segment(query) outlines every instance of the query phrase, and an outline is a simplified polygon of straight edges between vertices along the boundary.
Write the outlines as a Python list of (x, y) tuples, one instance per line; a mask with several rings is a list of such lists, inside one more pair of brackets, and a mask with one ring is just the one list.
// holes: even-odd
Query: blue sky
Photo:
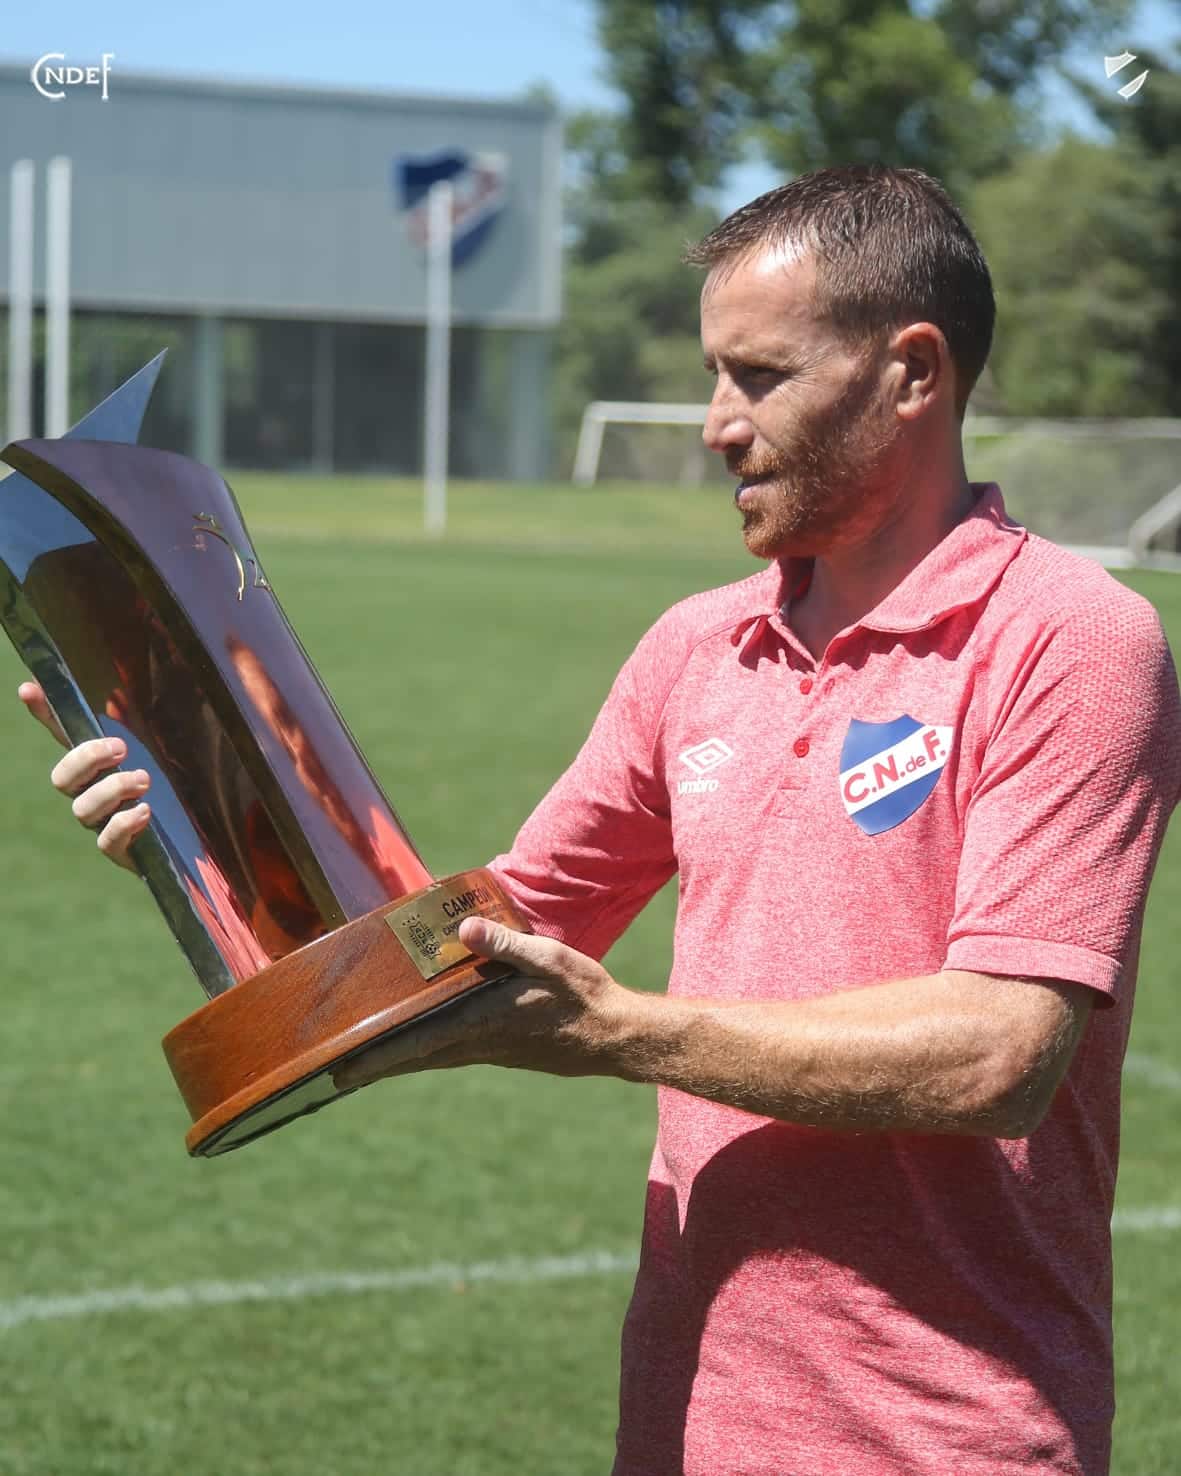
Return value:
[(289, 0), (198, 0), (190, 5), (126, 0), (62, 0), (37, 12), (34, 6), (9, 5), (0, 34), (0, 52), (6, 60), (32, 61), (48, 49), (76, 53), (80, 62), (105, 51), (116, 53), (116, 66), (173, 73), (492, 96), (514, 95), (534, 81), (545, 79), (571, 105), (608, 104), (613, 96), (601, 79), (592, 5), (588, 0), (456, 0), (435, 6), (420, 0), (334, 0), (331, 4), (300, 7)]
[[(200, 0), (190, 4), (168, 4), (155, 0), (63, 0), (45, 7), (9, 4), (0, 33), (0, 58), (28, 64), (47, 51), (64, 51), (70, 61), (97, 61), (100, 52), (115, 52), (114, 76), (120, 68), (187, 75), (490, 96), (511, 96), (544, 79), (566, 106), (611, 106), (616, 100), (603, 75), (603, 58), (596, 41), (593, 0), (450, 0), (436, 7), (421, 0), (335, 0), (332, 4), (301, 7), (284, 0)], [(1110, 51), (1181, 40), (1181, 11), (1174, 0), (1141, 0), (1134, 25), (1111, 39)], [(742, 170), (726, 194), (745, 199), (771, 182), (763, 170)], [(1079, 124), (1085, 116), (1072, 110), (1068, 89), (1051, 88), (1048, 97), (1054, 115)], [(1102, 54), (1074, 58), (1082, 67), (1093, 61), (1097, 81), (1103, 81)]]
[[(450, 0), (438, 7), (419, 0), (335, 0), (332, 4), (303, 7), (281, 0), (200, 0), (190, 5), (162, 4), (157, 0), (61, 0), (45, 7), (8, 5), (0, 35), (0, 57), (29, 63), (48, 50), (66, 51), (82, 62), (105, 50), (116, 53), (116, 66), (174, 73), (499, 96), (514, 95), (533, 82), (545, 79), (568, 105), (610, 104), (614, 96), (603, 78), (591, 0)], [(1141, 0), (1135, 24), (1110, 40), (1117, 51), (1130, 41), (1152, 42), (1181, 37), (1181, 10), (1174, 0)], [(1101, 56), (1095, 56), (1097, 75), (1102, 76)]]

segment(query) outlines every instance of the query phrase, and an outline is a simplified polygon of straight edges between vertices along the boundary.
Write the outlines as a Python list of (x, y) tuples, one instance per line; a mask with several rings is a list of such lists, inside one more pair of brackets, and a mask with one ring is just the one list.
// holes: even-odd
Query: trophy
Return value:
[(481, 868), (434, 880), (367, 764), (277, 602), (228, 486), (216, 473), (187, 458), (136, 444), (162, 353), (61, 438), (13, 442), (0, 455), (13, 470), (0, 483), (0, 621), (73, 743), (115, 735), (127, 743), (127, 765), (149, 771), (152, 819), (129, 853), (209, 999), (165, 1036), (164, 1053), (194, 1122), (185, 1142), (192, 1155), (220, 1155), (339, 1098), (332, 1074), (347, 1058), (512, 969), (474, 956), (456, 937), (462, 918), (478, 913), (522, 930), (527, 926), (491, 873)]

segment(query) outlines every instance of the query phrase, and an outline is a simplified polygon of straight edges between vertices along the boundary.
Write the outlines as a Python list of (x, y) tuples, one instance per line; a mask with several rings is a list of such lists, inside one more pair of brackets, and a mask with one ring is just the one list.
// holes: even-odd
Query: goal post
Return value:
[(704, 426), (708, 406), (693, 404), (594, 401), (587, 405), (582, 417), (573, 469), (573, 480), (576, 485), (592, 486), (598, 477), (604, 431), (608, 424)]
[[(969, 411), (962, 428), (965, 462), (971, 480), (998, 482), (1012, 517), (1053, 541), (1083, 551), (1110, 565), (1154, 563), (1164, 567), (1181, 557), (1181, 419), (1044, 419), (986, 416)], [(704, 450), (699, 433), (709, 409), (706, 404), (594, 401), (583, 412), (573, 470), (574, 483), (588, 488), (601, 477), (671, 485), (706, 482), (711, 461), (722, 476), (721, 459)], [(604, 434), (614, 431), (604, 455)]]
[(1155, 563), (1167, 566), (1175, 556), (1178, 506), (1174, 490), (1181, 481), (1181, 420), (1156, 418), (1100, 419), (1025, 419), (967, 415), (963, 430), (965, 461), (971, 479), (996, 481), (1002, 489), (1007, 509), (1015, 519), (1050, 540), (1088, 554), (1111, 567)]

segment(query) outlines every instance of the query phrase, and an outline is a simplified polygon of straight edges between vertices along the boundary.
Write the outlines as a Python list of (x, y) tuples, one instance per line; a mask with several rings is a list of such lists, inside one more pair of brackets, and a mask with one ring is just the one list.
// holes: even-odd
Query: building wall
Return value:
[(0, 66), (0, 311), (8, 291), (7, 173), (13, 161), (28, 157), (37, 164), (36, 296), (44, 291), (45, 163), (59, 153), (72, 158), (71, 285), (75, 313), (71, 405), (74, 420), (162, 346), (171, 350), (144, 433), (146, 441), (220, 464), (415, 473), (421, 469), (426, 261), (421, 233), (423, 205), (407, 205), (400, 192), (400, 161), (448, 154), (472, 161), (454, 184), (464, 201), (482, 164), (501, 179), (496, 209), (469, 254), (457, 251), (452, 279), (453, 313), (451, 467), (455, 475), (530, 478), (545, 474), (548, 437), (545, 362), (559, 307), (561, 125), (549, 106), (235, 85), (122, 75), (113, 67), (105, 103), (93, 88), (76, 88), (56, 103), (37, 95), (25, 66)]
[[(74, 160), (74, 297), (87, 307), (388, 321), (422, 321), (425, 301), (425, 252), (412, 238), (413, 213), (402, 207), (395, 180), (399, 159), (455, 150), (504, 162), (504, 205), (481, 248), (455, 272), (454, 315), (464, 321), (520, 327), (551, 327), (558, 318), (560, 124), (548, 106), (235, 86), (111, 75), (108, 102), (83, 87), (54, 103), (35, 92), (25, 68), (0, 67), (0, 170), (27, 156), (41, 165), (57, 153)], [(8, 238), (0, 232), (0, 293), (6, 291)]]

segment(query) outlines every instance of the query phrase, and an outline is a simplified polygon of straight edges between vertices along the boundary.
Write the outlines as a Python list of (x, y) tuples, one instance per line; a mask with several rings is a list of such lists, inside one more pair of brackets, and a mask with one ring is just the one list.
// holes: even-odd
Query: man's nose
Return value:
[(731, 449), (748, 447), (754, 440), (755, 431), (744, 404), (725, 386), (719, 381), (710, 402), (703, 429), (703, 441), (710, 450), (721, 454)]

